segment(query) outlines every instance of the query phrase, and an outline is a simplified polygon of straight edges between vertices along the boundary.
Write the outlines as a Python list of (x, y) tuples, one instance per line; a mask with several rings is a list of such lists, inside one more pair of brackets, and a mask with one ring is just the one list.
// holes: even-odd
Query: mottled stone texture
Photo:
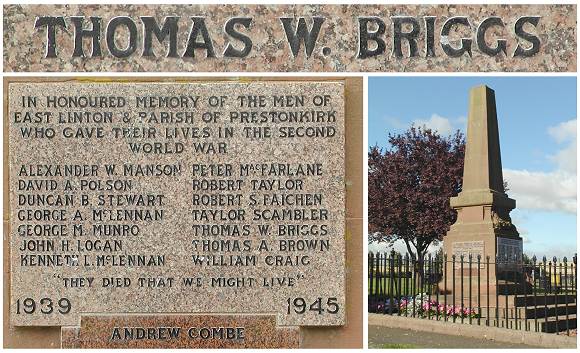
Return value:
[[(299, 71), (322, 72), (346, 72), (351, 71), (374, 72), (388, 71), (395, 72), (454, 72), (458, 71), (479, 72), (506, 71), (533, 72), (576, 72), (576, 5), (318, 5), (70, 5), (6, 5), (4, 9), (4, 70), (16, 72), (74, 71), (135, 71), (258, 72)], [(84, 16), (103, 16), (103, 28), (110, 18), (116, 16), (131, 16), (138, 25), (137, 51), (128, 59), (116, 59), (110, 55), (103, 39), (101, 45), (104, 57), (100, 58), (72, 58), (74, 29), (69, 20), (67, 31), (57, 30), (58, 58), (43, 59), (46, 43), (46, 30), (34, 30), (34, 19), (41, 15)], [(142, 45), (140, 16), (155, 16), (159, 24), (165, 16), (181, 16), (178, 38), (179, 58), (141, 57)], [(303, 46), (296, 59), (292, 57), (280, 17), (305, 17), (310, 27), (313, 15), (326, 18), (311, 57), (306, 59)], [(365, 59), (357, 58), (358, 46), (358, 20), (359, 16), (377, 16), (386, 24), (386, 34), (382, 36), (386, 43), (385, 54)], [(418, 44), (419, 57), (408, 58), (408, 43), (403, 39), (403, 59), (393, 56), (393, 24), (389, 17), (402, 15), (417, 17), (421, 29)], [(222, 58), (229, 38), (224, 32), (224, 24), (230, 17), (253, 17), (251, 28), (240, 31), (252, 38), (253, 48), (246, 58)], [(193, 58), (182, 58), (191, 23), (187, 19), (192, 16), (205, 16), (217, 57), (208, 59), (204, 55)], [(541, 44), (540, 53), (528, 58), (512, 57), (519, 41), (525, 46), (530, 44), (514, 36), (514, 23), (522, 16), (541, 16), (538, 27), (526, 29), (539, 36)], [(492, 58), (477, 50), (475, 33), (481, 21), (492, 16), (500, 17), (506, 28), (495, 27), (488, 31), (486, 41), (493, 47), (497, 39), (507, 39), (507, 56), (502, 53)], [(472, 39), (473, 57), (466, 55), (456, 58), (446, 57), (439, 42), (449, 40), (456, 46), (462, 37)], [(436, 57), (425, 58), (425, 25), (422, 16), (437, 16), (434, 28)], [(449, 38), (440, 38), (441, 29), (446, 19), (455, 16), (467, 16), (472, 27), (452, 31)], [(167, 50), (153, 39), (155, 52), (164, 54)], [(88, 53), (90, 39), (85, 39), (85, 49)], [(234, 46), (240, 47), (240, 41), (234, 41)], [(409, 31), (404, 25), (402, 31)]]
[[(233, 315), (141, 315), (127, 316), (82, 315), (80, 327), (61, 327), (61, 340), (62, 348), (298, 348), (300, 344), (300, 336), (298, 327), (276, 327), (276, 316), (258, 315), (237, 316)], [(227, 335), (208, 337), (208, 328), (228, 328), (243, 332), (243, 338), (223, 338)], [(126, 328), (135, 334), (130, 338), (124, 334)], [(204, 338), (198, 338), (201, 331)]]
[[(85, 81), (20, 83), (9, 83), (8, 116), (22, 110), (49, 111), (55, 114), (68, 110), (45, 106), (46, 95), (73, 96), (124, 96), (130, 102), (122, 112), (115, 109), (113, 124), (87, 123), (58, 123), (56, 118), (49, 123), (16, 122), (13, 118), (8, 125), (10, 189), (11, 308), (10, 323), (15, 326), (56, 326), (77, 324), (81, 313), (229, 313), (276, 314), (279, 325), (298, 326), (340, 326), (346, 323), (345, 272), (345, 132), (344, 81), (277, 82), (264, 81), (168, 83), (102, 82), (84, 78)], [(104, 177), (103, 164), (179, 164), (183, 166), (182, 172), (169, 176), (147, 177), (132, 177), (133, 187), (129, 194), (166, 194), (166, 217), (161, 221), (139, 222), (142, 232), (137, 236), (123, 238), (123, 249), (111, 254), (164, 254), (167, 259), (165, 266), (119, 266), (108, 264), (95, 267), (96, 261), (78, 266), (22, 266), (19, 247), (24, 238), (17, 233), (19, 224), (16, 211), (27, 208), (17, 204), (18, 185), (20, 165), (61, 165), (86, 163), (99, 165), (99, 180)], [(308, 224), (314, 221), (293, 221), (261, 220), (273, 227), (272, 234), (260, 236), (255, 227), (257, 222), (247, 217), (252, 231), (241, 240), (251, 240), (253, 245), (244, 255), (257, 255), (259, 260), (256, 266), (193, 265), (192, 256), (199, 253), (202, 257), (238, 254), (232, 251), (202, 251), (193, 249), (192, 241), (206, 239), (233, 239), (237, 236), (194, 236), (192, 230), (192, 168), (192, 164), (247, 163), (305, 163), (309, 161), (323, 164), (323, 174), (305, 178), (302, 193), (323, 193), (323, 206), (329, 214), (327, 234), (311, 235), (309, 239), (327, 239), (330, 245), (327, 250), (313, 249), (283, 251), (273, 246), (271, 251), (257, 250), (262, 239), (273, 245), (286, 236), (278, 234), (278, 224)], [(217, 128), (231, 126), (236, 134), (228, 140), (228, 153), (218, 154), (194, 153), (192, 145), (196, 138), (176, 138), (187, 146), (183, 154), (146, 155), (130, 152), (129, 143), (147, 140), (139, 137), (112, 138), (111, 127), (157, 128), (160, 133), (167, 127), (185, 127), (183, 123), (159, 123), (137, 119), (136, 96), (158, 96), (200, 95), (200, 102), (193, 123), (187, 123), (189, 128), (211, 127), (213, 135), (205, 141), (221, 140), (215, 137)], [(243, 137), (241, 130), (245, 123), (228, 121), (229, 111), (261, 109), (236, 108), (236, 96), (241, 95), (264, 95), (269, 97), (275, 94), (308, 96), (305, 109), (315, 111), (311, 98), (316, 95), (328, 95), (331, 101), (324, 109), (336, 112), (334, 121), (327, 123), (336, 129), (336, 135), (328, 138), (283, 138), (261, 139)], [(69, 298), (72, 305), (71, 313), (46, 315), (36, 311), (29, 315), (16, 314), (18, 298)], [(340, 309), (335, 313), (321, 313), (311, 310), (298, 314), (293, 311), (288, 314), (287, 299), (305, 298), (308, 305), (320, 297), (325, 306), (328, 298), (334, 298)], [(279, 253), (286, 255), (308, 255), (311, 263), (292, 266), (270, 266), (263, 257)], [(106, 138), (63, 138), (64, 126), (78, 128), (103, 126), (106, 132)], [(256, 287), (211, 287), (210, 278), (222, 276), (228, 278), (256, 278)], [(58, 133), (54, 139), (30, 139), (22, 137), (20, 128), (36, 126), (53, 127)], [(137, 287), (138, 277), (163, 278), (175, 276), (175, 285), (171, 287)], [(76, 249), (76, 241), (69, 233), (72, 248), (68, 252), (59, 247), (48, 254), (86, 254), (92, 259), (106, 251)], [(95, 276), (95, 286), (89, 287), (65, 288), (63, 278)], [(100, 281), (112, 277), (127, 277), (132, 279), (132, 287), (100, 287)], [(202, 111), (223, 111), (223, 119), (216, 123), (203, 123), (200, 118)], [(216, 94), (230, 97), (221, 109), (208, 107), (208, 97)], [(22, 109), (20, 96), (39, 97), (38, 109)], [(181, 277), (199, 277), (203, 279), (204, 286), (182, 286)], [(58, 193), (63, 193), (62, 184), (68, 179), (78, 188), (80, 179), (58, 177), (51, 177), (59, 183)], [(246, 180), (242, 191), (246, 196), (251, 192), (249, 180), (258, 176), (239, 177)], [(109, 192), (88, 192), (91, 205), (97, 209), (97, 194)], [(262, 285), (262, 278), (286, 281), (269, 286)], [(91, 210), (78, 206), (65, 208), (68, 213), (78, 208), (88, 216)], [(279, 126), (293, 123), (260, 123), (259, 126), (270, 125), (275, 132)], [(89, 232), (94, 222), (89, 216), (82, 221)], [(80, 238), (95, 239), (95, 235), (88, 233)], [(304, 124), (311, 126), (323, 126), (312, 121)], [(158, 112), (165, 110), (150, 108), (141, 110)], [(217, 223), (230, 224), (239, 223), (218, 220)], [(291, 211), (299, 210), (299, 206), (288, 206)], [(252, 191), (258, 196), (264, 191)], [(280, 110), (269, 107), (261, 110)], [(295, 284), (290, 286), (289, 281), (295, 279)], [(80, 188), (72, 192), (78, 196)], [(132, 117), (124, 122), (121, 117)]]

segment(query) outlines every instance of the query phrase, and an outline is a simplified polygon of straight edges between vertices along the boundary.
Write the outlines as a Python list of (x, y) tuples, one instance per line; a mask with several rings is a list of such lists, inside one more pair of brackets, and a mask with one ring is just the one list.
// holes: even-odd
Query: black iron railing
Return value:
[(576, 328), (577, 278), (577, 257), (559, 259), (549, 259), (495, 258), (476, 256), (437, 256), (429, 255), (422, 259), (414, 259), (408, 256), (394, 253), (368, 253), (368, 287), (370, 312), (491, 326), (540, 332), (569, 333)]

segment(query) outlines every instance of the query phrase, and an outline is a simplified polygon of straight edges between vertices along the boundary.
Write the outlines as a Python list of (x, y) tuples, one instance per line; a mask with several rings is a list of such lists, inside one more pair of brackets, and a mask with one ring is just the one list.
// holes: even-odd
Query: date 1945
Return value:
[(320, 315), (325, 313), (332, 314), (337, 314), (339, 310), (339, 306), (336, 297), (325, 298), (327, 299), (324, 302), (324, 298), (318, 297), (312, 302), (310, 302), (305, 299), (301, 297), (295, 298), (287, 298), (287, 314), (295, 313), (298, 314), (304, 314), (308, 312), (315, 312)]

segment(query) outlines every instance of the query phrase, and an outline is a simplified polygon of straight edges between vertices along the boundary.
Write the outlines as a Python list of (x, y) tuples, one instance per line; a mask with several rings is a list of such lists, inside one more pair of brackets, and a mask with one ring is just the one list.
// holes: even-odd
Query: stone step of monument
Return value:
[(575, 303), (569, 304), (567, 310), (565, 306), (557, 305), (544, 306), (515, 308), (513, 307), (500, 307), (496, 309), (496, 307), (489, 307), (489, 314), (486, 306), (482, 306), (480, 310), (482, 317), (489, 317), (493, 319), (527, 319), (532, 320), (537, 319), (542, 320), (546, 317), (550, 318), (558, 316), (558, 318), (565, 318), (567, 313), (569, 317), (576, 314), (577, 310), (576, 305)]
[(537, 293), (535, 294), (531, 293), (524, 296), (520, 296), (514, 297), (515, 306), (520, 307), (528, 307), (561, 304), (569, 303), (568, 304), (576, 302), (576, 296), (572, 294), (545, 294), (545, 295)]
[(455, 291), (456, 295), (462, 293), (466, 297), (471, 290), (472, 295), (476, 297), (479, 292), (484, 297), (488, 292), (490, 296), (501, 295), (517, 295), (532, 294), (533, 290), (530, 284), (526, 282), (515, 282), (502, 280), (491, 283), (472, 281), (471, 284), (466, 280), (463, 285), (459, 282), (454, 285), (440, 286), (440, 293), (451, 293)]
[(567, 305), (553, 305), (530, 307), (524, 308), (523, 316), (529, 319), (550, 317), (554, 317), (558, 316), (560, 318), (572, 315), (575, 315), (577, 312), (577, 308), (576, 303), (572, 303)]
[[(529, 293), (519, 294), (511, 294), (481, 293), (479, 301), (482, 306), (487, 306), (488, 300), (490, 306), (503, 308), (508, 307), (528, 308), (537, 306), (538, 307), (557, 305), (555, 304), (564, 306), (567, 302), (568, 305), (576, 303), (576, 297), (570, 294), (566, 295), (562, 294), (548, 294), (546, 295)], [(476, 306), (478, 302), (477, 294), (472, 295), (471, 303)], [(469, 303), (470, 298), (466, 295), (463, 299), (463, 303)], [(461, 302), (461, 297), (456, 297), (454, 302), (458, 303)]]
[(533, 292), (531, 285), (528, 283), (520, 283), (505, 281), (498, 281), (497, 288), (497, 294), (502, 295), (520, 295), (529, 294)]
[(577, 319), (576, 315), (572, 315), (567, 318), (565, 317), (557, 317), (559, 318), (551, 317), (546, 320), (542, 320), (538, 321), (540, 327), (540, 331), (550, 333), (560, 332), (565, 331), (569, 329), (577, 329)]
[(435, 296), (431, 296), (431, 299), (441, 303), (460, 305), (467, 307), (475, 308), (480, 307), (484, 310), (488, 306), (491, 308), (518, 308), (522, 310), (536, 307), (541, 308), (545, 305), (549, 306), (556, 305), (564, 307), (567, 302), (569, 306), (576, 303), (576, 297), (570, 294), (566, 295), (562, 294), (550, 294), (546, 295), (538, 294), (534, 295), (530, 293), (514, 295), (496, 295), (496, 293), (482, 293), (472, 292), (470, 297), (469, 292), (465, 292), (462, 299), (461, 292), (455, 295), (451, 294)]

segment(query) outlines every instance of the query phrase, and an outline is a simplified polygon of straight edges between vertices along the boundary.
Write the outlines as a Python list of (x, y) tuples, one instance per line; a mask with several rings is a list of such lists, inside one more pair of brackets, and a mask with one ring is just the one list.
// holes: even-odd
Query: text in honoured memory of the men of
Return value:
[(159, 82), (101, 82), (89, 81), (9, 82), (9, 166), (11, 279), (10, 322), (16, 326), (77, 325), (80, 313), (276, 313), (278, 325), (342, 325), (345, 321), (345, 259), (344, 84), (339, 81), (280, 81), (163, 83)]
[(455, 268), (461, 268), (462, 264), (467, 268), (469, 263), (469, 258), (471, 255), (471, 259), (473, 267), (477, 267), (477, 260), (478, 254), (480, 257), (480, 267), (483, 267), (484, 261), (484, 241), (468, 241), (466, 242), (452, 242), (452, 253), (455, 257)]

